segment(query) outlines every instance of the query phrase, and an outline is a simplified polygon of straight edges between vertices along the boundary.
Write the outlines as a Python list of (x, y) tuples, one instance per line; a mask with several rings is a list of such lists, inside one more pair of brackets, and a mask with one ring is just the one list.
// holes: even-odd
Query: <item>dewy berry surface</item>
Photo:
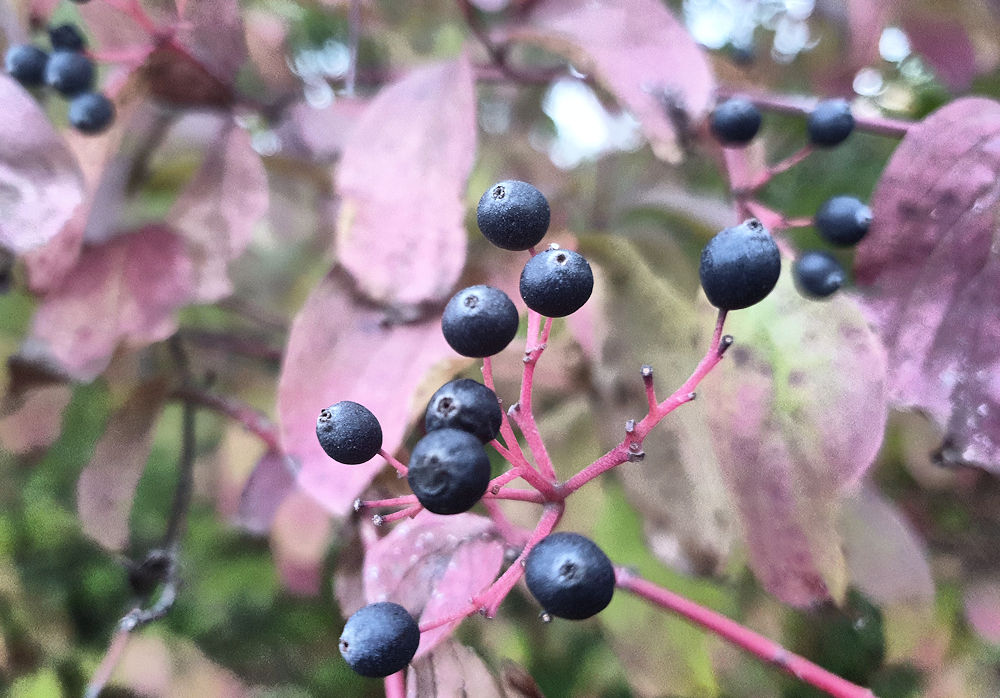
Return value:
[(821, 251), (807, 251), (800, 255), (793, 265), (793, 276), (796, 286), (802, 295), (813, 298), (825, 298), (836, 292), (842, 285), (846, 277), (845, 271), (838, 261), (828, 253)]
[(574, 620), (589, 618), (604, 609), (611, 601), (615, 586), (615, 576), (613, 567), (607, 555), (594, 543), (584, 536), (570, 532), (558, 532), (546, 536), (529, 552), (525, 565), (525, 580), (529, 590), (546, 612), (554, 616)]
[(531, 184), (516, 180), (506, 180), (495, 184), (482, 195), (477, 210), (477, 222), (482, 233), (492, 244), (507, 250), (526, 250), (539, 243), (546, 233), (550, 222), (550, 208), (546, 197)]
[(825, 147), (832, 147), (841, 143), (852, 133), (855, 123), (849, 104), (843, 99), (828, 99), (820, 102), (807, 117), (807, 130), (810, 142), (814, 145)]
[(749, 307), (764, 299), (775, 288), (781, 269), (780, 253), (774, 239), (757, 219), (750, 219), (739, 225), (725, 229), (712, 238), (702, 251), (699, 270), (702, 286), (710, 302), (716, 307), (723, 310), (734, 310)]
[(39, 87), (45, 84), (45, 70), (49, 56), (45, 51), (31, 44), (18, 44), (10, 47), (5, 54), (5, 70), (11, 77), (25, 87)]
[(464, 378), (450, 381), (437, 390), (430, 400), (425, 411), (425, 428), (427, 432), (445, 428), (457, 428), (472, 434), (483, 443), (491, 442), (499, 433), (502, 421), (502, 413), (496, 393), (485, 385), (474, 380)]
[(548, 249), (534, 256), (526, 263), (521, 275), (519, 285), (520, 294), (528, 308), (548, 317), (563, 317), (571, 314), (583, 306), (590, 297), (593, 290), (594, 280), (592, 269), (586, 259), (581, 255), (573, 251), (558, 249)]
[(407, 477), (410, 486), (419, 501), (427, 510), (437, 514), (449, 515), (465, 512), (477, 503), (486, 491), (490, 480), (490, 462), (481, 441), (467, 431), (451, 428), (444, 428), (430, 432), (417, 443), (411, 455)]
[(69, 97), (91, 90), (94, 83), (95, 73), (92, 61), (81, 53), (73, 51), (60, 50), (53, 53), (49, 58), (45, 72), (45, 83), (64, 96)]
[(371, 678), (381, 678), (397, 672), (406, 667), (415, 654), (420, 642), (420, 633), (418, 625), (412, 616), (401, 605), (391, 602), (378, 602), (364, 606), (348, 619), (339, 639), (340, 652), (351, 668), (360, 675)]
[(114, 119), (115, 111), (113, 103), (105, 96), (99, 93), (85, 92), (71, 99), (69, 106), (68, 118), (72, 126), (83, 133), (90, 134), (100, 133), (109, 127)]
[(814, 223), (820, 235), (832, 244), (844, 247), (855, 245), (862, 240), (867, 233), (872, 221), (872, 213), (870, 208), (854, 196), (835, 196), (826, 201), (820, 208), (815, 216)]
[(316, 433), (321, 446), (332, 459), (345, 464), (358, 464), (366, 462), (377, 455), (382, 446), (383, 435), (380, 424), (374, 414), (364, 406), (352, 401), (342, 401), (320, 411), (316, 426)]
[(519, 321), (519, 314), (514, 304), (503, 291), (487, 285), (477, 285), (460, 290), (448, 303), (442, 315), (442, 330), (448, 344), (458, 353), (468, 357), (483, 358), (497, 353), (506, 347), (516, 335)]
[(754, 104), (745, 98), (733, 97), (719, 104), (710, 115), (710, 130), (717, 140), (724, 145), (746, 145), (758, 134), (762, 121), (761, 113)]

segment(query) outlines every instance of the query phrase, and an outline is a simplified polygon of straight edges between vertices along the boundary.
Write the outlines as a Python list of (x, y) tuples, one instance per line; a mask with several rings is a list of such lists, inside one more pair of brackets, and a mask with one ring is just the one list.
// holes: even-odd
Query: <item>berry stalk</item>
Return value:
[(873, 692), (869, 689), (858, 686), (789, 651), (777, 643), (751, 630), (727, 617), (637, 576), (620, 566), (616, 571), (616, 584), (619, 589), (623, 589), (676, 614), (756, 656), (766, 663), (771, 664), (815, 688), (837, 698), (874, 698)]

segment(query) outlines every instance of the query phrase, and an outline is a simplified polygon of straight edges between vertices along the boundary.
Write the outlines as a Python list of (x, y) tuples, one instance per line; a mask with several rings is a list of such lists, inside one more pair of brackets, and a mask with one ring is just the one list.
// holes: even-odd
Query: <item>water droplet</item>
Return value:
[(548, 623), (552, 622), (553, 618), (548, 612), (542, 611), (539, 615), (539, 619), (544, 623)]

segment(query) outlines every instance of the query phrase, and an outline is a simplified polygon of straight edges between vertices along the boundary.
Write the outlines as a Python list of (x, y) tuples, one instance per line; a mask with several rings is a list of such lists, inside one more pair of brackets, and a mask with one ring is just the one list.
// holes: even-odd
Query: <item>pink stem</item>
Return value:
[(96, 698), (110, 679), (115, 669), (122, 657), (130, 636), (130, 627), (119, 626), (109, 645), (107, 650), (84, 693), (86, 698)]
[(545, 318), (544, 328), (542, 328), (542, 315), (529, 309), (528, 314), (528, 328), (520, 395), (518, 403), (512, 406), (510, 415), (521, 431), (542, 476), (550, 482), (556, 482), (556, 476), (553, 464), (537, 426), (533, 412), (532, 399), (533, 377), (536, 365), (544, 349), (551, 330), (552, 318)]
[(398, 461), (394, 456), (383, 449), (380, 449), (378, 453), (391, 465), (395, 468), (401, 477), (405, 477), (408, 472), (407, 466)]
[(502, 499), (529, 502), (543, 504), (550, 500), (544, 495), (536, 490), (528, 490), (505, 488), (501, 488), (495, 493), (488, 490), (483, 499)]
[[(506, 459), (513, 464), (523, 463), (530, 467), (510, 424), (506, 412), (503, 408), (502, 400), (500, 400), (502, 421), (500, 433), (503, 437), (507, 452), (503, 454)], [(484, 357), (482, 371), (484, 379), (484, 384), (496, 393), (492, 370), (492, 362), (491, 357)]]
[(421, 504), (416, 504), (386, 515), (375, 514), (372, 518), (374, 526), (380, 526), (407, 518), (412, 518), (424, 509)]
[(405, 495), (403, 496), (378, 500), (355, 500), (354, 505), (354, 510), (359, 511), (366, 508), (375, 508), (405, 506), (409, 506), (417, 502), (416, 495)]
[(767, 184), (773, 177), (786, 171), (803, 161), (815, 151), (811, 145), (807, 145), (787, 158), (771, 166), (763, 173), (756, 178), (750, 185), (750, 190), (754, 191), (758, 190)]
[(616, 582), (618, 587), (634, 594), (656, 605), (673, 612), (756, 656), (766, 663), (772, 664), (804, 682), (837, 698), (874, 698), (872, 691), (854, 684), (785, 649), (781, 645), (762, 636), (725, 616), (650, 582), (637, 577), (624, 568), (616, 568)]
[(715, 329), (709, 349), (687, 381), (670, 396), (649, 410), (646, 416), (638, 423), (628, 422), (626, 429), (626, 435), (622, 442), (557, 488), (558, 495), (564, 498), (601, 474), (627, 461), (640, 459), (645, 455), (642, 451), (642, 442), (651, 430), (665, 417), (677, 408), (695, 398), (694, 389), (722, 359), (725, 351), (731, 345), (731, 338), (724, 338), (722, 334), (727, 311), (719, 310)]
[(487, 491), (496, 494), (502, 486), (520, 477), (520, 474), (516, 468), (513, 468), (498, 476), (491, 481)]
[(386, 698), (405, 698), (406, 694), (405, 679), (405, 669), (388, 676), (384, 678), (384, 686)]

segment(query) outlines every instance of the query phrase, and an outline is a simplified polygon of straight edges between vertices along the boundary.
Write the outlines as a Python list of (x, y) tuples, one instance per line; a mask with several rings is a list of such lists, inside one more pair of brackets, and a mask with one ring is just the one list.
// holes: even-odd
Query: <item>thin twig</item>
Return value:
[(348, 18), (348, 41), (349, 61), (345, 81), (345, 96), (354, 97), (358, 68), (358, 60), (361, 25), (361, 0), (351, 0)]

